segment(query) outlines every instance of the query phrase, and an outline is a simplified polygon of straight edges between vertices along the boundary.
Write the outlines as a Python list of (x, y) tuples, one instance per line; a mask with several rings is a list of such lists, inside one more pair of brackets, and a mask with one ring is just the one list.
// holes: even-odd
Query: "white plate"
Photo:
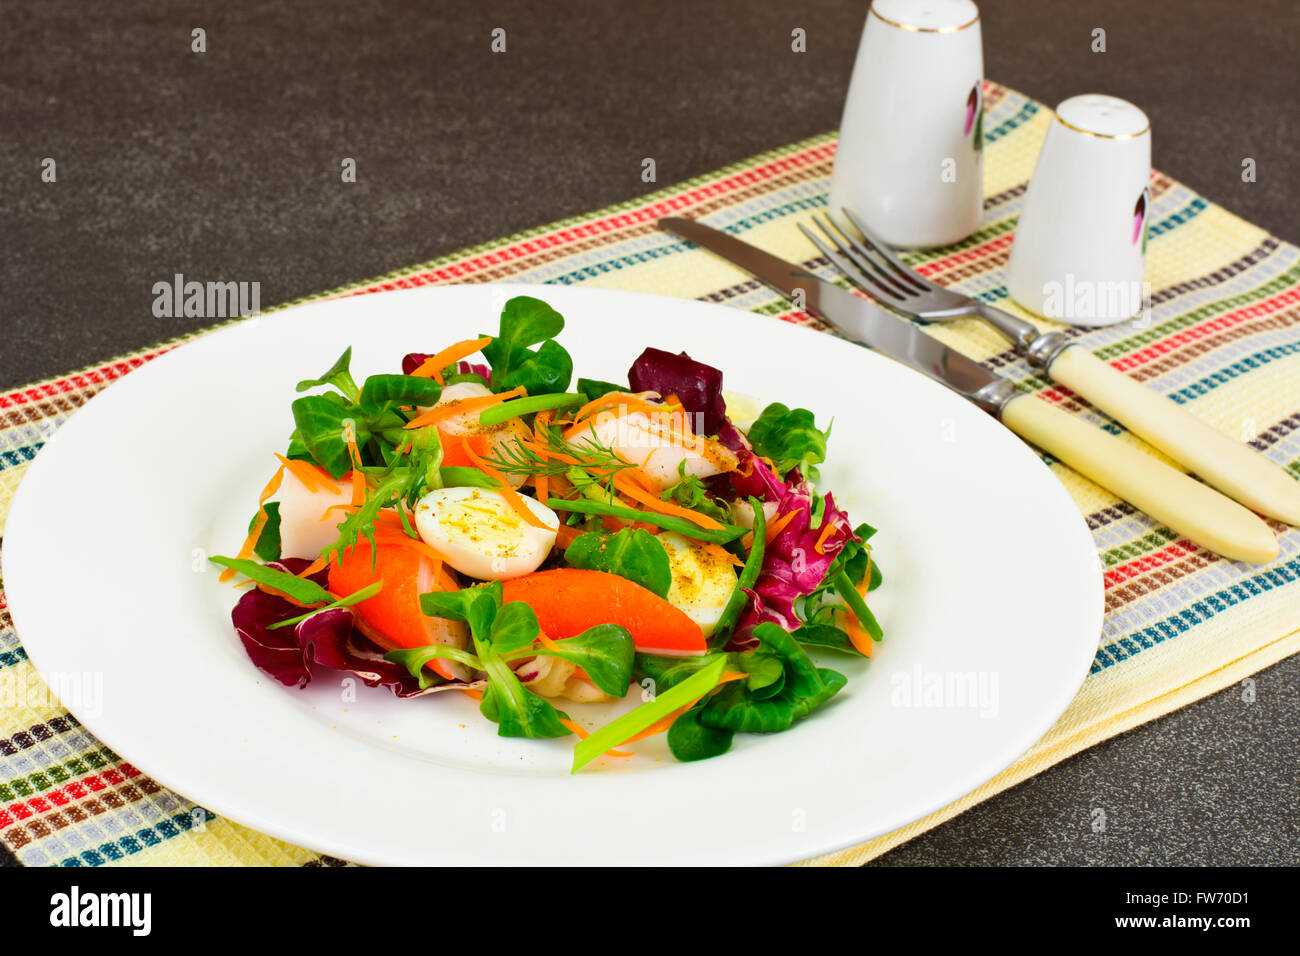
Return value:
[[(654, 296), (556, 287), (461, 286), (345, 298), (273, 314), (204, 337), (150, 363), (99, 395), (65, 424), (33, 462), (12, 506), (4, 541), (4, 581), (18, 632), (36, 668), (55, 685), (66, 675), (102, 675), (102, 697), (70, 708), (96, 736), (148, 775), (219, 814), (298, 844), (364, 863), (752, 864), (794, 861), (866, 840), (925, 816), (997, 775), (1037, 740), (1067, 706), (1088, 670), (1101, 628), (1102, 586), (1094, 544), (1070, 498), (1033, 452), (985, 414), (905, 367), (831, 336), (709, 304)], [(851, 681), (835, 701), (782, 735), (746, 735), (722, 758), (682, 765), (668, 757), (661, 740), (638, 745), (635, 759), (607, 759), (571, 777), (571, 741), (502, 740), (463, 695), (443, 694), (407, 701), (322, 675), (303, 692), (281, 686), (251, 665), (227, 617), (237, 594), (203, 558), (237, 550), (256, 500), (292, 427), (289, 409), (296, 381), (324, 370), (349, 343), (357, 376), (396, 369), (400, 357), (493, 329), (504, 298), (523, 291), (544, 297), (567, 318), (563, 336), (579, 375), (617, 380), (646, 345), (681, 351), (724, 369), (727, 388), (815, 410), (819, 421), (835, 418), (824, 482), (854, 519), (881, 528), (873, 542), (886, 582), (872, 598), (887, 635), (871, 662), (839, 661)], [(608, 710), (573, 707), (569, 711), (589, 725), (608, 719)], [(962, 686), (984, 693), (967, 704)]]

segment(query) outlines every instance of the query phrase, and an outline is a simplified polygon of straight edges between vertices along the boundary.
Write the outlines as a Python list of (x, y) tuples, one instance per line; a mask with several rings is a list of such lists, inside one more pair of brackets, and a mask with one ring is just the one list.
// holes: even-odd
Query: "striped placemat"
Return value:
[[(1085, 513), (1105, 568), (1106, 616), (1091, 674), (1065, 715), (1031, 751), (996, 779), (936, 814), (872, 842), (809, 863), (863, 862), (1084, 748), (1230, 684), (1300, 649), (1300, 532), (1278, 526), (1282, 556), (1266, 567), (1231, 564), (1177, 537), (1056, 462), (1045, 459)], [(1148, 275), (1153, 292), (1150, 321), (1088, 332), (1066, 330), (1119, 368), (1173, 398), (1300, 476), (1300, 250), (1235, 217), (1161, 173), (1153, 174)], [(744, 273), (655, 229), (654, 220), (673, 213), (699, 218), (834, 278), (793, 225), (825, 205), (836, 139), (828, 134), (774, 151), (635, 201), (519, 234), (313, 299), (443, 283), (513, 281), (587, 285), (699, 298), (800, 322), (808, 320)], [(0, 844), (27, 865), (341, 864), (221, 818), (146, 777), (88, 734), (55, 700), (32, 668), (9, 618), (0, 583)], [(1001, 279), (1023, 193), (1051, 114), (1043, 105), (991, 83), (986, 96), (985, 216), (980, 232), (954, 248), (910, 256), (912, 263), (938, 281), (1010, 308)], [(12, 491), (43, 442), (90, 396), (184, 339), (0, 396), (0, 534)], [(1121, 430), (1062, 389), (1038, 377), (1000, 338), (973, 321), (932, 327), (932, 333), (1084, 419), (1119, 434)]]

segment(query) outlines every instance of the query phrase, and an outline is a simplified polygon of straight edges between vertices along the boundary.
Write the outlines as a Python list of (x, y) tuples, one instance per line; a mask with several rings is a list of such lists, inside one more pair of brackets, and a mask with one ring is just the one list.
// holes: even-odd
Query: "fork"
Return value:
[(875, 301), (911, 319), (934, 323), (975, 315), (1008, 339), (1035, 367), (1129, 428), (1132, 432), (1228, 496), (1264, 515), (1300, 527), (1300, 483), (1259, 453), (1191, 414), (1172, 400), (1136, 382), (1058, 331), (1043, 333), (1031, 323), (978, 299), (935, 284), (906, 265), (847, 208), (843, 214), (862, 237), (858, 239), (831, 213), (811, 218), (835, 247), (835, 252), (802, 223), (799, 228), (830, 262)]

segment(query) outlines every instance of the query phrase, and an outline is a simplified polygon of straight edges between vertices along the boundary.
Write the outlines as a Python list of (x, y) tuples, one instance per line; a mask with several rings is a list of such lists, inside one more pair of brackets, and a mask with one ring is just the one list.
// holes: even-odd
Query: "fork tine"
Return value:
[[(857, 286), (874, 298), (881, 299), (880, 292), (875, 286), (865, 284), (857, 268), (850, 262), (847, 266), (841, 257), (835, 253), (820, 239), (800, 222), (796, 225), (804, 235), (827, 259), (833, 266), (837, 268)], [(898, 295), (893, 295), (893, 299), (900, 299)]]
[(824, 216), (843, 238), (851, 250), (856, 253), (854, 257), (858, 264), (864, 266), (869, 265), (872, 273), (878, 282), (895, 291), (905, 298), (920, 294), (914, 285), (900, 279), (888, 265), (881, 265), (872, 255), (868, 248), (853, 237), (849, 230), (829, 213)]
[(930, 291), (942, 288), (924, 277), (908, 266), (889, 249), (887, 245), (873, 234), (852, 211), (842, 206), (842, 211), (862, 236), (866, 245), (870, 247), (893, 268), (896, 273), (916, 286), (922, 291)]
[(853, 268), (851, 277), (861, 288), (879, 298), (881, 293), (895, 300), (901, 300), (915, 293), (895, 283), (882, 282), (880, 277), (876, 275), (872, 263), (859, 257), (846, 247), (834, 230), (833, 230), (814, 213), (812, 220), (840, 252), (842, 258), (847, 260)]
[(810, 230), (798, 223), (798, 226), (805, 236), (817, 247), (833, 266), (837, 267), (855, 285), (877, 300), (883, 300), (886, 295), (895, 301), (902, 300), (902, 295), (882, 287), (868, 276), (848, 254), (840, 241), (814, 215), (813, 220), (835, 246), (839, 254), (834, 253)]

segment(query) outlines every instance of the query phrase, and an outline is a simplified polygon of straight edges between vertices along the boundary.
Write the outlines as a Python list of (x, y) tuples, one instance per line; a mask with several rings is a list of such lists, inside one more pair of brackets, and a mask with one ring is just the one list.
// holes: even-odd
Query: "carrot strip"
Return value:
[[(267, 517), (264, 509), (259, 509), (255, 522), (237, 556), (245, 559), (251, 556), (257, 540), (266, 521)], [(265, 486), (259, 498), (259, 505), (263, 504), (280, 488), (286, 464), (282, 464)], [(232, 568), (224, 568), (218, 578), (219, 582), (224, 583), (232, 578), (236, 574)], [(286, 461), (281, 457), (282, 462)]]
[(466, 440), (462, 437), (462, 448), (473, 465), (498, 482), (500, 486), (497, 490), (502, 494), (515, 512), (529, 525), (548, 531), (554, 530), (531, 511), (503, 474), (474, 453)]
[(490, 335), (481, 338), (461, 341), (450, 346), (429, 357), (410, 374), (419, 377), (433, 377), (440, 385), (445, 383), (440, 370), (479, 351), (493, 341)]
[(282, 482), (285, 466), (282, 464), (275, 473), (264, 488), (259, 497), (259, 503), (264, 504), (271, 496), (277, 492)]
[(665, 501), (642, 489), (622, 472), (614, 473), (613, 482), (618, 491), (652, 511), (684, 518), (707, 530), (724, 528), (722, 524), (713, 518), (670, 502)]
[(481, 701), (483, 695), (481, 690), (470, 688), (462, 688), (461, 692), (467, 696), (477, 701)]
[[(538, 412), (534, 419), (533, 432), (533, 440), (544, 444), (544, 432), (550, 425), (556, 412), (552, 409), (547, 409)], [(538, 500), (544, 503), (549, 498), (550, 476), (545, 474), (534, 475), (534, 484)], [(540, 453), (543, 463), (549, 460), (549, 449)]]
[(718, 559), (735, 566), (740, 567), (744, 567), (744, 562), (740, 560), (730, 552), (716, 543), (702, 541), (697, 543), (704, 551)]
[[(674, 438), (687, 445), (698, 440), (690, 428), (683, 411), (663, 405), (655, 405), (637, 400), (637, 405), (626, 408), (626, 414), (642, 413), (651, 417), (650, 430), (657, 434)], [(563, 437), (567, 440), (572, 440), (588, 432), (594, 426), (589, 418), (577, 418), (564, 430)], [(668, 414), (669, 421), (665, 423), (658, 416)], [(679, 417), (681, 428), (674, 427)], [(603, 409), (597, 409), (598, 414)]]
[(814, 546), (815, 552), (820, 555), (824, 553), (824, 544), (832, 532), (836, 529), (837, 521), (829, 521), (822, 530)]
[[(443, 451), (442, 466), (468, 466), (472, 467), (472, 463), (461, 453), (459, 440), (462, 436), (450, 434), (439, 428), (438, 432)], [(477, 434), (470, 436), (466, 436), (475, 452), (481, 455), (487, 455), (490, 449), (489, 439), (486, 434)]]
[(487, 396), (476, 397), (452, 401), (442, 405), (438, 405), (407, 423), (403, 428), (410, 429), (424, 427), (450, 417), (487, 408), (505, 401), (525, 394), (525, 389), (521, 386), (508, 391)]
[(555, 409), (543, 409), (537, 413), (534, 419), (533, 434), (539, 440), (543, 438), (543, 432), (551, 423), (555, 414)]
[[(565, 726), (581, 739), (585, 739), (590, 736), (589, 732), (574, 721), (564, 718), (560, 718), (561, 724)], [(603, 756), (621, 757), (619, 758), (635, 756), (632, 752), (622, 751), (611, 749), (604, 752)]]
[[(240, 559), (247, 559), (252, 557), (254, 548), (267, 519), (265, 509), (259, 509), (246, 538), (236, 556)], [(235, 572), (233, 568), (225, 568), (218, 577), (219, 582), (224, 583), (234, 576)]]
[(863, 630), (855, 615), (851, 610), (844, 614), (844, 629), (855, 649), (868, 658), (872, 656), (874, 642), (870, 635)]
[(784, 515), (780, 515), (775, 518), (766, 526), (765, 539), (768, 543), (772, 540), (791, 523), (797, 512), (792, 511)]
[(329, 474), (317, 466), (299, 459), (288, 459), (281, 455), (275, 455), (287, 469), (311, 492), (322, 490), (338, 490), (338, 485)]
[(350, 460), (353, 466), (350, 476), (351, 486), (351, 503), (353, 507), (361, 507), (365, 502), (366, 481), (364, 473), (360, 470), (361, 466), (361, 457), (356, 442), (355, 428), (350, 425), (344, 432)]
[(672, 405), (653, 402), (625, 392), (612, 391), (582, 406), (572, 418), (575, 424), (593, 413), (607, 407), (622, 406), (630, 410), (635, 410), (659, 412), (675, 410)]
[(816, 544), (812, 546), (814, 551), (819, 554), (826, 554), (826, 551), (822, 550), (828, 537), (831, 537), (831, 532), (835, 530), (837, 522), (827, 522), (826, 527), (822, 528), (822, 532), (816, 539)]
[(318, 558), (296, 575), (299, 577), (308, 577), (316, 573), (324, 568), (328, 565), (328, 559), (322, 556)]

